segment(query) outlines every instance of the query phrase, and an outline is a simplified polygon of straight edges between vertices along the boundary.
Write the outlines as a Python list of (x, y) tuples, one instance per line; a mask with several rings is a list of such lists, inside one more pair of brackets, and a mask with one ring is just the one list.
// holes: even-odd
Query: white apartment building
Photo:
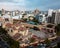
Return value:
[(56, 10), (53, 10), (49, 9), (48, 12), (48, 17), (46, 18), (48, 18), (47, 22), (50, 23), (56, 24), (60, 24), (60, 9)]
[(53, 9), (49, 9), (48, 12), (48, 16), (52, 16)]
[(55, 24), (60, 24), (60, 9), (56, 11), (55, 20)]

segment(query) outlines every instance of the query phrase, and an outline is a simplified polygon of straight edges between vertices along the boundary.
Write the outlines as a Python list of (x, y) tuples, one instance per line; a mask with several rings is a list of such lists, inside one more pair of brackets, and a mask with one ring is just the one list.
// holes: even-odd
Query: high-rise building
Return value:
[(46, 18), (45, 14), (38, 14), (40, 15), (36, 15), (36, 17), (35, 17), (38, 21), (40, 23), (46, 23)]
[(48, 16), (47, 22), (49, 23), (53, 23), (53, 25), (55, 21), (55, 17), (56, 13), (54, 12), (52, 12), (51, 16)]
[[(53, 10), (50, 15), (48, 15), (47, 20), (48, 23), (52, 23), (52, 24), (60, 24), (60, 10)], [(49, 14), (49, 13), (48, 14)]]
[(47, 22), (47, 23), (51, 23), (54, 24), (55, 22), (56, 11), (52, 9), (49, 9), (48, 11)]
[(48, 16), (52, 16), (53, 9), (49, 9), (48, 12)]
[(2, 17), (5, 13), (5, 10), (3, 8), (2, 11)]
[(60, 10), (58, 10), (56, 11), (55, 20), (55, 24), (60, 24)]
[(15, 10), (15, 16), (19, 15), (20, 13), (20, 11), (19, 10)]
[(37, 15), (41, 12), (37, 9), (35, 10), (34, 10), (33, 14), (36, 15)]

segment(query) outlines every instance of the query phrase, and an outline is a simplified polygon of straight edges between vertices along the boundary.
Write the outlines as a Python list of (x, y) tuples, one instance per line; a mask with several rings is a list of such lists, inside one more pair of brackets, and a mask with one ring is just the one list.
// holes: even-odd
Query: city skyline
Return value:
[(42, 10), (55, 9), (59, 9), (60, 7), (60, 0), (0, 0), (0, 11), (3, 7), (3, 9), (10, 10), (17, 10), (15, 9), (22, 10), (33, 10), (37, 8), (37, 9)]
[(59, 48), (60, 46), (60, 0), (0, 0), (0, 48)]

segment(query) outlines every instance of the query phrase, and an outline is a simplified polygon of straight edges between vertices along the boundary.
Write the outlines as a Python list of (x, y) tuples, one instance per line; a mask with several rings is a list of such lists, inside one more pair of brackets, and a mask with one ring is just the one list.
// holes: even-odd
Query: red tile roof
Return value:
[(22, 31), (26, 30), (26, 28), (25, 27), (21, 27), (17, 30)]
[(6, 27), (11, 28), (13, 25), (14, 24), (8, 23), (7, 22)]
[(17, 33), (13, 36), (13, 39), (18, 40), (16, 39), (20, 38), (21, 34)]
[(12, 28), (13, 30), (17, 30), (16, 27), (13, 26)]
[(16, 27), (21, 26), (20, 24), (14, 24)]

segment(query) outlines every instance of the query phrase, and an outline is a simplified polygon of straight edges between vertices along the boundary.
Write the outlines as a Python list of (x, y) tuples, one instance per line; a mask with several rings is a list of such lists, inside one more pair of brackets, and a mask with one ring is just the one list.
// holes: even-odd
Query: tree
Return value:
[(31, 38), (29, 39), (30, 43), (36, 42), (35, 41), (35, 39), (33, 38)]
[(26, 18), (24, 19), (22, 20), (26, 22), (27, 22), (27, 18)]
[(6, 30), (1, 27), (0, 28), (0, 33), (2, 34), (6, 34), (8, 32)]
[(41, 30), (39, 28), (34, 26), (33, 29), (36, 30)]
[(60, 36), (60, 24), (59, 24), (55, 26), (55, 30), (57, 35)]
[(10, 47), (11, 48), (19, 48), (19, 42), (12, 39), (13, 38), (8, 35), (6, 30), (1, 27), (0, 28), (0, 34), (4, 34), (5, 35), (1, 38), (5, 41), (7, 41), (7, 43)]
[(60, 41), (58, 44), (57, 42), (57, 47), (60, 48)]
[(10, 44), (11, 47), (15, 48), (19, 48), (19, 42), (16, 41), (11, 39)]
[(54, 48), (58, 48), (56, 45)]
[(60, 24), (59, 24), (55, 26), (56, 32), (60, 32)]
[(49, 46), (51, 42), (50, 39), (49, 41), (47, 37), (45, 40), (45, 45), (46, 43), (48, 47)]
[(37, 19), (35, 18), (34, 17), (33, 22), (39, 23)]

